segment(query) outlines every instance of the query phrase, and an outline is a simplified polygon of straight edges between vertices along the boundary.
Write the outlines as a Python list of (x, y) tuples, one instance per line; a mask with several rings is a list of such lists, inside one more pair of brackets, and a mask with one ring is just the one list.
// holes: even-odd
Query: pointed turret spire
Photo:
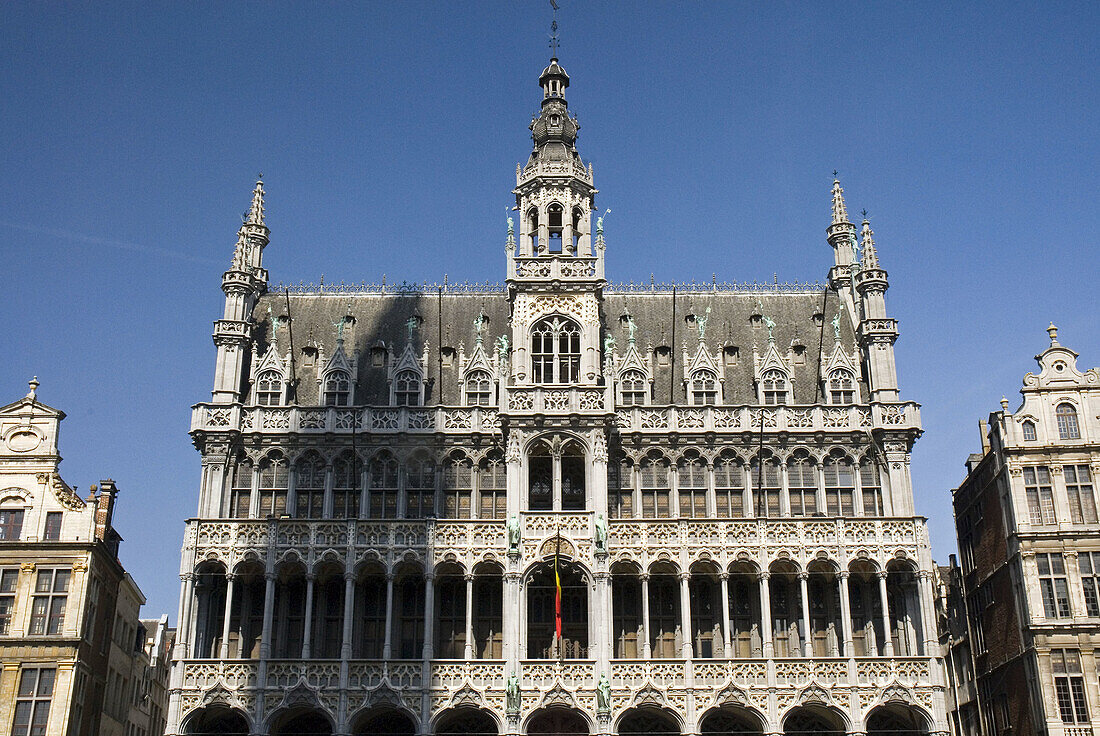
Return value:
[(844, 192), (840, 185), (839, 181), (836, 177), (837, 172), (834, 170), (834, 179), (832, 189), (832, 224), (836, 225), (849, 222), (848, 215), (844, 198)]
[(867, 270), (880, 269), (876, 250), (873, 239), (873, 232), (870, 227), (869, 221), (865, 217), (862, 223), (861, 236), (862, 258), (862, 267)]
[(251, 205), (244, 224), (264, 226), (264, 197), (265, 193), (263, 188), (262, 173), (257, 178), (253, 193)]

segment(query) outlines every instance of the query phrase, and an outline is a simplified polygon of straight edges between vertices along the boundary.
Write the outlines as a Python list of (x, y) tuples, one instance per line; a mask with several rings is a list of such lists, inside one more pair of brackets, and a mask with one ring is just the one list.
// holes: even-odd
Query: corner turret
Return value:
[(881, 268), (869, 221), (864, 217), (861, 232), (863, 257), (860, 269), (855, 274), (855, 289), (859, 296), (861, 315), (859, 335), (867, 360), (872, 401), (896, 402), (899, 396), (893, 345), (898, 338), (897, 322), (887, 315), (884, 296), (888, 286), (887, 272)]
[(832, 187), (832, 221), (827, 230), (827, 239), (834, 252), (834, 266), (829, 273), (830, 283), (839, 290), (851, 285), (851, 274), (855, 258), (856, 230), (854, 224), (850, 222), (844, 198), (844, 193), (834, 171), (834, 179)]

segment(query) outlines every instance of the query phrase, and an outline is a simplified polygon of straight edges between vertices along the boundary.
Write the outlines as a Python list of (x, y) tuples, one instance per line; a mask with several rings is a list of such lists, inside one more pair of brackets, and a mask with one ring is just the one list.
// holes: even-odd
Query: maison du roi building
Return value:
[(0, 733), (15, 736), (157, 736), (164, 732), (167, 704), (168, 658), (174, 633), (166, 619), (141, 621), (138, 614), (145, 597), (117, 558), (121, 537), (112, 524), (118, 490), (113, 480), (100, 481), (84, 499), (60, 476), (59, 432), (64, 413), (41, 402), (37, 396), (38, 381), (34, 379), (26, 396), (0, 409)]
[(969, 456), (965, 481), (952, 493), (961, 561), (946, 578), (954, 605), (947, 606), (947, 644), (952, 684), (950, 717), (959, 736), (986, 734), (1090, 736), (1100, 731), (1100, 691), (1097, 686), (1100, 661), (1100, 525), (1095, 496), (1095, 480), (1100, 474), (1100, 368), (1079, 371), (1076, 353), (1059, 342), (1056, 327), (1049, 325), (1049, 346), (1036, 356), (1040, 371), (1024, 376), (1021, 405), (1011, 412), (1007, 398), (982, 426), (982, 453)]
[(575, 148), (578, 124), (564, 97), (570, 79), (555, 58), (541, 73), (542, 106), (531, 123), (532, 153), (516, 171), (516, 213), (497, 247), (507, 271), (504, 286), (275, 287), (261, 261), (269, 239), (259, 181), (222, 285), (226, 304), (213, 332), (217, 355), (212, 397), (193, 408), (191, 436), (203, 459), (197, 513), (187, 524), (181, 565), (182, 593), (168, 722), (169, 734), (941, 734), (947, 732), (944, 676), (934, 618), (933, 567), (924, 519), (914, 513), (908, 453), (921, 432), (919, 405), (898, 397), (893, 345), (899, 333), (884, 300), (888, 284), (867, 222), (851, 224), (840, 184), (834, 181), (827, 242), (835, 257), (826, 285), (615, 286), (605, 279), (605, 240), (592, 173)]

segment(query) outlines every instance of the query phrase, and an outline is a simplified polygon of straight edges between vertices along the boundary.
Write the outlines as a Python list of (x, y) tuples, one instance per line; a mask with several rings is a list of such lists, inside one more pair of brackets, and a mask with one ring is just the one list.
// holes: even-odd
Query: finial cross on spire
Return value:
[(868, 213), (866, 209), (862, 209), (861, 214), (864, 219), (867, 219), (867, 215)]
[(838, 170), (834, 169), (832, 173), (833, 173), (834, 178), (835, 180), (838, 176)]
[(556, 0), (550, 0), (551, 7), (553, 8), (553, 20), (551, 25), (550, 44), (549, 44), (552, 50), (552, 56), (556, 58), (560, 40), (558, 34), (558, 29), (557, 14), (559, 7)]

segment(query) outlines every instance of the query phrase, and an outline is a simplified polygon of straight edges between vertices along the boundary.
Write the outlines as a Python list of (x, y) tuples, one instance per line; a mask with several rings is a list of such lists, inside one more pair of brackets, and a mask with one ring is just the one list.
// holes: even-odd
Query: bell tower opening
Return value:
[(563, 241), (563, 209), (560, 204), (554, 203), (549, 206), (548, 211), (548, 227), (549, 235), (548, 252), (552, 254), (561, 254), (563, 251), (562, 247)]

